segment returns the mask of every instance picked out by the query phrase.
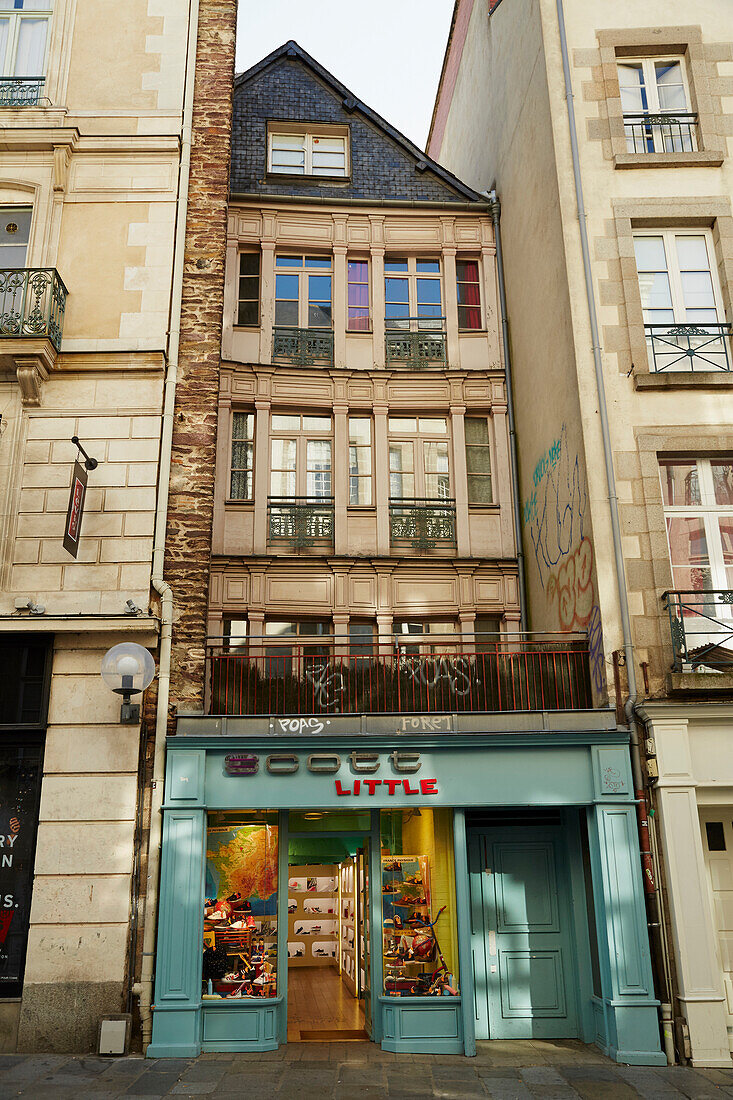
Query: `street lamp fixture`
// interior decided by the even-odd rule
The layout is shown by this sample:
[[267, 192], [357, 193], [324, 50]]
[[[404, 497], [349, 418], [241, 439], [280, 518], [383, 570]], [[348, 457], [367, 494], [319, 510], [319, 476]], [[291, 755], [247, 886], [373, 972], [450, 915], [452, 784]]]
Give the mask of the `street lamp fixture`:
[[106, 652], [102, 660], [101, 673], [103, 679], [111, 691], [122, 696], [120, 715], [120, 722], [126, 724], [137, 724], [140, 720], [140, 703], [130, 703], [131, 696], [141, 694], [153, 680], [155, 669], [153, 658], [148, 650], [136, 643], [125, 642], [114, 646]]

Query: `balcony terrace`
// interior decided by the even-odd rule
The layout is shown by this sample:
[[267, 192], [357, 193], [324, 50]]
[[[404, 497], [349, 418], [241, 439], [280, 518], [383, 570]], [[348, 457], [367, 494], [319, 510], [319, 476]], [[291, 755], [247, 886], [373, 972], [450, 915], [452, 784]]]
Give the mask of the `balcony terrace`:
[[305, 642], [295, 638], [251, 638], [243, 648], [226, 639], [212, 640], [207, 648], [207, 678], [208, 714], [250, 716], [266, 715], [451, 714], [588, 709], [593, 707], [587, 639], [577, 635], [534, 636], [536, 641], [525, 635], [499, 636], [480, 641], [422, 635], [382, 643], [364, 643], [332, 636]]
[[446, 344], [446, 318], [422, 318], [418, 317], [395, 320], [388, 320], [385, 338], [385, 356], [387, 366], [400, 365], [415, 369], [422, 369], [447, 365]]

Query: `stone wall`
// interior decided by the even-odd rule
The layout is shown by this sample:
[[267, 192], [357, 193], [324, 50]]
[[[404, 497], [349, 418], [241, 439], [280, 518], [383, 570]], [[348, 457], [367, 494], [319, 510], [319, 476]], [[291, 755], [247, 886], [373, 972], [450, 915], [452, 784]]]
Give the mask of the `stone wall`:
[[236, 0], [201, 0], [196, 63], [195, 98], [181, 321], [181, 340], [174, 426], [165, 574], [174, 592], [174, 618], [171, 701], [173, 707], [198, 710], [202, 707], [208, 583], [214, 492], [217, 412], [223, 301], [236, 14]]

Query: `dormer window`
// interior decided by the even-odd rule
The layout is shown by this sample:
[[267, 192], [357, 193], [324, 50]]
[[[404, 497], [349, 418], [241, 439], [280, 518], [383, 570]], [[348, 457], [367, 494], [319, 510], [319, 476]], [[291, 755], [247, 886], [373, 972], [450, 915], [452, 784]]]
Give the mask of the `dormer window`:
[[275, 123], [269, 130], [268, 171], [274, 174], [346, 178], [348, 174], [347, 134], [326, 128], [319, 130], [292, 129], [287, 124], [280, 127]]

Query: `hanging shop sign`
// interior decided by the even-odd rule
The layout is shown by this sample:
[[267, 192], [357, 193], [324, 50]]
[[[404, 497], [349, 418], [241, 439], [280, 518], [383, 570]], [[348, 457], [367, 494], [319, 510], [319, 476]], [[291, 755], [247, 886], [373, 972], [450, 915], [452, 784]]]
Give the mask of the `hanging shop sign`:
[[[434, 778], [408, 779], [404, 775], [415, 775], [422, 767], [420, 753], [396, 750], [389, 754], [353, 752], [345, 756], [334, 752], [309, 753], [304, 759], [297, 753], [273, 753], [262, 757], [256, 754], [229, 754], [224, 758], [225, 774], [235, 776], [256, 776], [262, 767], [271, 776], [285, 776], [297, 774], [302, 768], [314, 775], [331, 776], [341, 772], [345, 760], [354, 776], [347, 782], [342, 778], [334, 779], [336, 796], [374, 796], [377, 787], [382, 787], [389, 796], [439, 795], [438, 780]], [[363, 778], [387, 770], [398, 775], [384, 775], [379, 778]]]
[[74, 464], [71, 487], [63, 544], [64, 549], [76, 558], [78, 554], [79, 541], [87, 484], [87, 473], [83, 465], [77, 460]]

